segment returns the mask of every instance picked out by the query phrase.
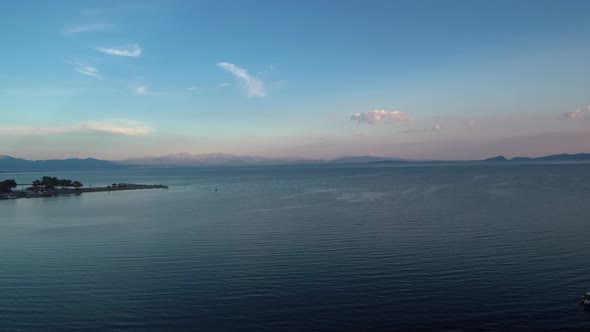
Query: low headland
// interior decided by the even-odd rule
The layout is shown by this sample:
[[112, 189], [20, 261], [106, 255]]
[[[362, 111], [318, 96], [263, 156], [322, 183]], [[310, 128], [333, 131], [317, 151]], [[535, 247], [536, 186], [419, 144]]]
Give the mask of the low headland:
[[[81, 182], [64, 179], [60, 179], [53, 177], [45, 176], [40, 180], [36, 180], [29, 184], [19, 184], [13, 179], [8, 179], [0, 182], [0, 200], [24, 198], [45, 197], [53, 197], [63, 195], [78, 195], [83, 193], [121, 191], [129, 190], [152, 189], [168, 189], [168, 186], [160, 184], [142, 184], [120, 183], [114, 183], [105, 187], [85, 187]], [[16, 190], [20, 186], [22, 190]]]

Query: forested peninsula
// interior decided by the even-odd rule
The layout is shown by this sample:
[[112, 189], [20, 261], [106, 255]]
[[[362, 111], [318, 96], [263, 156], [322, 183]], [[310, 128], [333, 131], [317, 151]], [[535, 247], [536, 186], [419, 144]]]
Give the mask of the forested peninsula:
[[0, 199], [13, 199], [22, 198], [45, 197], [53, 197], [63, 195], [79, 194], [93, 192], [103, 192], [148, 189], [168, 189], [168, 186], [160, 184], [142, 184], [120, 183], [113, 183], [112, 185], [95, 187], [85, 187], [80, 181], [67, 179], [59, 179], [55, 177], [45, 176], [40, 179], [27, 184], [19, 183], [13, 179], [7, 179], [0, 182]]

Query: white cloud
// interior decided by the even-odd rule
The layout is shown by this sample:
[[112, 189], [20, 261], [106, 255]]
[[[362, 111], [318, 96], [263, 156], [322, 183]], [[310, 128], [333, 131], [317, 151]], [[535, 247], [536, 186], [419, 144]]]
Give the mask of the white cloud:
[[98, 69], [95, 68], [95, 67], [87, 65], [79, 65], [75, 67], [75, 70], [80, 73], [85, 75], [100, 79], [101, 77], [102, 79], [102, 75], [100, 75]]
[[153, 132], [153, 128], [144, 122], [134, 120], [118, 119], [111, 119], [112, 120], [86, 122], [79, 124], [74, 128], [76, 128], [74, 132], [102, 134], [118, 135], [133, 136], [144, 136]]
[[572, 112], [564, 113], [563, 113], [561, 117], [563, 118], [570, 119], [580, 119], [585, 118], [590, 119], [590, 106], [589, 106], [585, 108], [587, 109], [578, 109]]
[[239, 67], [233, 64], [225, 62], [221, 62], [216, 65], [232, 74], [243, 84], [248, 96], [251, 97], [263, 97], [267, 94], [264, 82], [261, 80], [249, 74], [247, 70]]
[[153, 132], [153, 128], [147, 124], [139, 121], [122, 119], [109, 119], [111, 120], [94, 121], [79, 123], [69, 127], [44, 127], [22, 126], [0, 126], [0, 135], [48, 135], [71, 134], [119, 135], [128, 136], [144, 136]]
[[110, 24], [106, 23], [95, 23], [97, 24], [77, 25], [68, 26], [62, 29], [62, 33], [66, 35], [88, 32], [104, 31], [112, 29], [114, 27]]
[[134, 93], [138, 95], [144, 95], [148, 94], [148, 87], [146, 86], [137, 86], [133, 88]]
[[196, 86], [193, 86], [185, 88], [186, 91], [196, 91], [200, 89], [201, 88]]
[[97, 48], [97, 50], [106, 54], [115, 56], [134, 57], [139, 57], [142, 53], [142, 49], [139, 45], [135, 44], [136, 45], [133, 45], [129, 48]]
[[217, 86], [218, 88], [227, 87], [231, 85], [230, 83], [225, 82], [223, 83], [222, 83]]
[[382, 122], [401, 122], [411, 120], [411, 116], [409, 114], [398, 111], [374, 110], [366, 112], [353, 114], [350, 119], [359, 123], [367, 123], [373, 125]]
[[413, 133], [430, 132], [437, 131], [441, 130], [441, 126], [437, 124], [432, 127], [428, 128], [416, 129], [412, 129], [403, 131], [400, 133]]
[[478, 121], [473, 119], [471, 119], [464, 122], [464, 124], [468, 126], [474, 126], [478, 124]]

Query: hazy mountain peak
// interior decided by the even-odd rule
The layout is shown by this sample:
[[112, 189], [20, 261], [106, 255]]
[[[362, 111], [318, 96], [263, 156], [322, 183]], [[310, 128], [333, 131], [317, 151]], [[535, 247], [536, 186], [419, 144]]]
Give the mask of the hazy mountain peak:
[[496, 162], [503, 161], [507, 161], [509, 160], [505, 157], [501, 155], [499, 155], [497, 156], [483, 160], [486, 161], [491, 161]]

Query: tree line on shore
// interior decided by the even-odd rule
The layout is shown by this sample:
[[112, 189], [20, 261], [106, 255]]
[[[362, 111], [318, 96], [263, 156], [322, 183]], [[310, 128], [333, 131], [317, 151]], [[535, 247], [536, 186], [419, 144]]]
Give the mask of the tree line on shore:
[[[37, 189], [52, 190], [57, 188], [66, 189], [72, 188], [79, 189], [85, 186], [80, 182], [67, 179], [59, 179], [55, 177], [45, 176], [40, 180], [36, 180], [32, 182], [32, 187], [27, 189], [33, 190]], [[13, 179], [7, 179], [0, 182], [0, 192], [9, 192], [13, 189], [17, 187], [17, 182]]]
[[33, 187], [41, 187], [45, 189], [65, 188], [72, 188], [72, 187], [77, 189], [83, 187], [82, 183], [78, 181], [74, 181], [67, 179], [59, 179], [55, 177], [45, 176], [40, 180], [36, 180], [32, 182]]
[[17, 182], [13, 179], [7, 179], [5, 180], [0, 182], [0, 192], [8, 192], [17, 187]]

